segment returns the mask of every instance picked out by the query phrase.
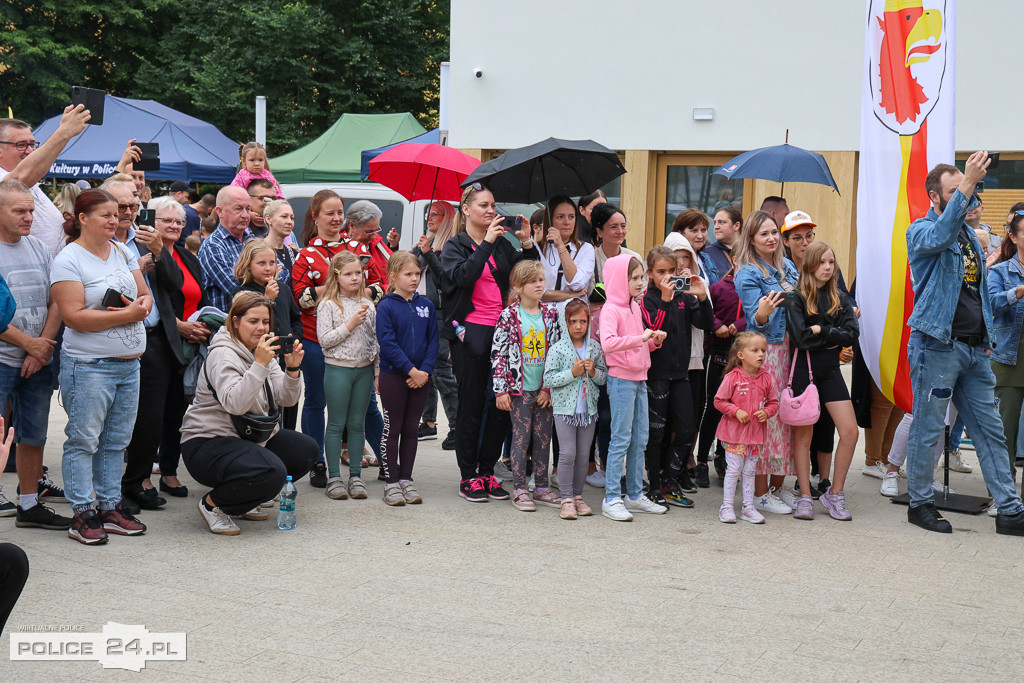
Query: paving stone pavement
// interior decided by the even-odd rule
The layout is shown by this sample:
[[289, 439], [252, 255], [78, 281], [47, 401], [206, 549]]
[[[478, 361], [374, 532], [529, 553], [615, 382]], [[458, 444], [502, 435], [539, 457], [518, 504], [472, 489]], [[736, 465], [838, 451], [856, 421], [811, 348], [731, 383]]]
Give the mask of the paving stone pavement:
[[[853, 522], [834, 522], [818, 504], [813, 523], [769, 515], [766, 525], [723, 525], [716, 519], [721, 492], [712, 473], [712, 487], [693, 494], [697, 507], [619, 524], [599, 516], [564, 522], [552, 508], [521, 514], [508, 503], [471, 504], [458, 497], [456, 460], [435, 441], [421, 442], [415, 477], [425, 503], [390, 509], [380, 499], [384, 485], [368, 472], [369, 500], [332, 501], [304, 480], [298, 484], [298, 529], [280, 532], [273, 522], [239, 522], [243, 534], [230, 538], [210, 534], [196, 509], [202, 488], [180, 470], [190, 498], [170, 498], [165, 510], [141, 514], [148, 533], [134, 538], [113, 536], [106, 546], [84, 547], [61, 532], [14, 528], [14, 518], [0, 519], [0, 542], [16, 542], [29, 554], [32, 575], [0, 641], [0, 680], [171, 681], [507, 680], [553, 677], [564, 680], [656, 679], [727, 680], [1022, 680], [1020, 585], [1024, 585], [1024, 538], [996, 536], [991, 518], [951, 515], [953, 535], [929, 534], [905, 522], [906, 511], [878, 495], [878, 480], [860, 475], [861, 447], [846, 486]], [[154, 632], [187, 632], [188, 661], [150, 661], [140, 675], [87, 662], [9, 662], [9, 633], [21, 626], [64, 624], [97, 633], [107, 621], [144, 625]], [[58, 481], [64, 415], [55, 399], [46, 461]], [[952, 476], [957, 491], [982, 495], [984, 488], [973, 452], [964, 453], [976, 474]], [[584, 497], [598, 511], [602, 492], [588, 486]], [[3, 475], [9, 497], [15, 489], [14, 475]]]

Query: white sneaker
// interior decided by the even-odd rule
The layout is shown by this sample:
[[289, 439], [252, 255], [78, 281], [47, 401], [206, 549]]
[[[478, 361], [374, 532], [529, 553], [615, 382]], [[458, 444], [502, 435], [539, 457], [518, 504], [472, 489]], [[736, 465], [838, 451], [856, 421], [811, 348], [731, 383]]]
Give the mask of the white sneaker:
[[211, 532], [220, 535], [236, 535], [240, 534], [240, 529], [228, 515], [222, 511], [219, 507], [215, 507], [212, 511], [207, 510], [200, 500], [198, 507]]
[[793, 491], [785, 489], [782, 489], [777, 491], [772, 491], [773, 495], [792, 510], [796, 510], [799, 496], [795, 495]]
[[899, 487], [898, 482], [900, 478], [898, 472], [892, 472], [886, 474], [882, 479], [880, 487], [880, 494], [887, 497], [894, 497], [899, 495]]
[[606, 483], [604, 470], [598, 469], [584, 479], [587, 484], [597, 488], [605, 488]]
[[994, 500], [993, 500], [990, 505], [987, 509], [987, 515], [990, 517], [995, 517], [999, 514], [997, 506]]
[[14, 517], [17, 513], [17, 507], [14, 502], [9, 501], [3, 493], [1, 486], [0, 489], [0, 517]]
[[557, 471], [551, 470], [549, 473], [549, 486], [557, 488], [559, 486], [558, 481]]
[[[971, 465], [965, 462], [962, 457], [960, 449], [958, 449], [951, 452], [949, 460], [950, 464], [950, 470], [962, 473], [972, 473], [973, 469]], [[944, 460], [940, 459], [940, 469]]]
[[770, 491], [765, 494], [754, 499], [754, 506], [756, 510], [782, 515], [792, 514], [793, 510], [790, 506], [784, 503]]
[[[943, 484], [938, 481], [933, 481], [931, 487], [933, 492], [941, 494], [943, 493]], [[956, 494], [955, 490], [951, 487], [948, 487], [948, 494]]]
[[494, 468], [494, 476], [500, 480], [505, 481], [512, 481], [513, 477], [510, 469], [504, 460], [499, 459]]
[[626, 508], [622, 500], [617, 498], [610, 501], [602, 501], [602, 515], [615, 521], [633, 521], [633, 516]]
[[622, 500], [626, 509], [632, 512], [655, 514], [665, 514], [667, 511], [667, 507], [654, 503], [642, 493], [637, 499], [633, 500], [627, 496]]
[[882, 462], [877, 462], [873, 465], [865, 465], [862, 469], [862, 474], [871, 477], [878, 479], [884, 479], [889, 468]]
[[810, 484], [812, 488], [817, 489], [820, 483], [820, 475], [810, 475]]

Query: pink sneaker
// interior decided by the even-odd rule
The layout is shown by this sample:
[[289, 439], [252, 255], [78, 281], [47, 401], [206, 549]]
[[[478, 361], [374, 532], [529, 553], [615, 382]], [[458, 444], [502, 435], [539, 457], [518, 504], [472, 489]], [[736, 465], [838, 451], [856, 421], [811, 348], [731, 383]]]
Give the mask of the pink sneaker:
[[734, 509], [731, 505], [724, 504], [720, 507], [719, 514], [719, 518], [721, 522], [729, 524], [735, 524], [737, 520]]
[[758, 510], [751, 505], [744, 505], [742, 511], [741, 516], [743, 520], [753, 524], [764, 524], [765, 519]]
[[813, 520], [814, 516], [813, 499], [809, 496], [801, 496], [796, 502], [796, 508], [793, 514], [794, 518], [804, 520]]
[[845, 496], [843, 492], [836, 493], [832, 493], [831, 486], [827, 491], [820, 496], [819, 500], [826, 508], [833, 519], [844, 521], [852, 521], [852, 514], [846, 509], [845, 502]]

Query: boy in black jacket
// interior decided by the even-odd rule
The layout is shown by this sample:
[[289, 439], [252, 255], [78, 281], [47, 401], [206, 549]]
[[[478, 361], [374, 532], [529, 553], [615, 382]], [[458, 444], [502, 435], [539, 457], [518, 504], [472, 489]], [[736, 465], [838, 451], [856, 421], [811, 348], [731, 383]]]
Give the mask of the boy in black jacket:
[[[675, 253], [666, 247], [656, 246], [647, 255], [649, 287], [642, 300], [641, 311], [647, 328], [666, 331], [667, 337], [660, 348], [652, 352], [647, 384], [649, 407], [650, 430], [645, 459], [649, 484], [648, 497], [658, 504], [692, 508], [693, 502], [687, 498], [678, 483], [678, 478], [685, 464], [682, 460], [693, 441], [697, 430], [694, 420], [692, 393], [688, 378], [688, 370], [691, 354], [691, 326], [710, 331], [713, 320], [713, 313], [704, 282], [687, 269], [678, 270]], [[690, 290], [676, 291], [676, 277], [691, 277]], [[671, 427], [675, 429], [675, 436], [668, 444]]]

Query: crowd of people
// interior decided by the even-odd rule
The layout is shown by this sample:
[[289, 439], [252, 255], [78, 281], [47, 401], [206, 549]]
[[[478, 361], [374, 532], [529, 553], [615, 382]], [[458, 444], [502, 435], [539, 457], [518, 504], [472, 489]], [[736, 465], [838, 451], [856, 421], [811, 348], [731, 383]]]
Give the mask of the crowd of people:
[[[398, 250], [398, 231], [383, 232], [379, 207], [322, 189], [313, 196], [295, 241], [296, 218], [256, 142], [243, 145], [235, 181], [192, 204], [188, 184], [172, 182], [166, 195], [148, 199], [144, 172], [132, 170], [139, 149], [129, 140], [116, 173], [96, 187], [67, 186], [53, 202], [36, 185], [66, 142], [86, 128], [89, 112], [68, 107], [55, 134], [40, 146], [25, 122], [0, 118], [0, 403], [11, 410], [18, 478], [16, 500], [0, 499], [0, 515], [16, 517], [16, 526], [56, 529], [87, 545], [146, 532], [139, 514], [190, 494], [178, 476], [179, 461], [204, 490], [197, 507], [212, 533], [240, 534], [236, 519], [263, 520], [287, 477], [305, 478], [334, 501], [369, 497], [363, 470], [376, 468], [389, 507], [422, 503], [413, 475], [418, 441], [436, 437], [439, 402], [451, 425], [441, 447], [456, 452], [459, 496], [474, 503], [508, 500], [520, 512], [551, 506], [567, 521], [595, 513], [582, 498], [585, 484], [604, 489], [600, 514], [615, 521], [694, 506], [693, 492], [711, 486], [711, 466], [724, 489], [718, 519], [764, 524], [765, 513], [812, 520], [817, 502], [834, 520], [852, 520], [845, 489], [860, 429], [866, 428], [864, 474], [879, 479], [882, 495], [898, 494], [903, 460], [909, 463], [910, 522], [941, 532], [944, 521], [932, 504], [933, 455], [950, 398], [976, 444], [999, 532], [1024, 533], [1024, 514], [1012, 475], [1022, 393], [1016, 366], [1024, 299], [1022, 210], [1011, 213], [1005, 240], [988, 260], [970, 222], [981, 214], [967, 189], [984, 176], [985, 158], [972, 156], [965, 173], [941, 164], [927, 178], [933, 209], [907, 232], [917, 304], [910, 349], [917, 421], [903, 415], [874, 384], [859, 354], [859, 309], [829, 245], [815, 239], [813, 218], [773, 196], [745, 217], [731, 204], [709, 216], [694, 208], [679, 212], [663, 244], [642, 255], [626, 246], [626, 214], [599, 192], [578, 199], [559, 195], [509, 231], [487, 185], [468, 185], [457, 206], [441, 201], [430, 204], [425, 233], [411, 251]], [[42, 458], [52, 392], [59, 388], [68, 417], [61, 470], [64, 489], [50, 479]], [[961, 375], [949, 387], [929, 356], [950, 346]], [[72, 517], [60, 516], [48, 503], [69, 501]], [[840, 369], [853, 362], [852, 395]]]

